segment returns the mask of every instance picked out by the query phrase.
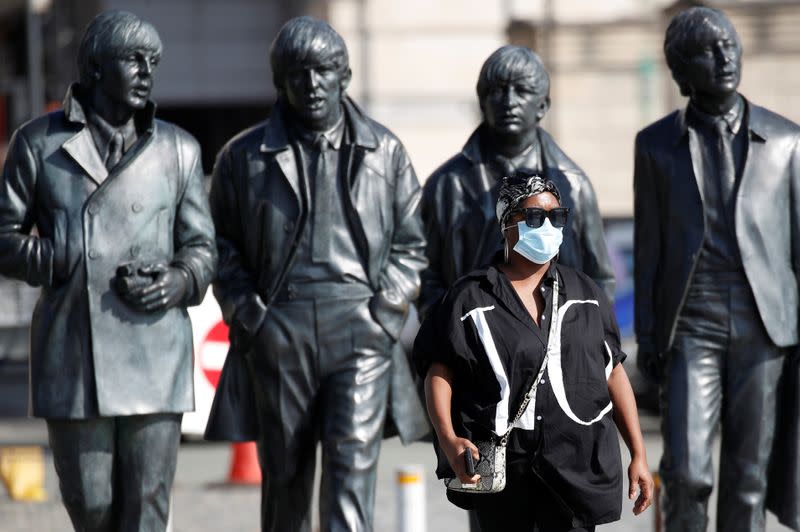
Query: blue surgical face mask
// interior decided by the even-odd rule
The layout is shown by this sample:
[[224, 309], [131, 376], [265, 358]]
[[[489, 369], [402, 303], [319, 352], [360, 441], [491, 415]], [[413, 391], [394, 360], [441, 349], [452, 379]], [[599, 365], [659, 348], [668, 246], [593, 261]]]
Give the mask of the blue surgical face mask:
[[531, 228], [523, 220], [517, 223], [519, 239], [513, 249], [519, 254], [530, 261], [537, 264], [545, 264], [556, 256], [563, 239], [563, 228], [555, 228], [547, 217], [543, 224], [537, 228]]

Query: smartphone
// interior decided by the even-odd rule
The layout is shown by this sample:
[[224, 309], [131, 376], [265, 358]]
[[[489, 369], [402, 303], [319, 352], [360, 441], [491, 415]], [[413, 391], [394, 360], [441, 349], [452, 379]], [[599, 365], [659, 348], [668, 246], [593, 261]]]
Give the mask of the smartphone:
[[465, 460], [465, 464], [466, 472], [470, 477], [475, 475], [475, 463], [474, 458], [470, 449], [467, 449], [464, 454]]

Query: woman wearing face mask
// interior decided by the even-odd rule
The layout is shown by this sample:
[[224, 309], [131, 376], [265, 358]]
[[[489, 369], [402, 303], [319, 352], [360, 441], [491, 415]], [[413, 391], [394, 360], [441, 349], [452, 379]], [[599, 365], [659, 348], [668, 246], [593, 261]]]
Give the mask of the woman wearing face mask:
[[[651, 504], [653, 481], [648, 468], [634, 397], [622, 363], [625, 357], [620, 348], [619, 332], [612, 308], [601, 290], [584, 274], [554, 262], [569, 215], [568, 209], [561, 207], [555, 185], [537, 175], [515, 174], [501, 182], [496, 212], [505, 240], [505, 254], [484, 270], [475, 271], [458, 281], [427, 317], [415, 341], [414, 357], [418, 372], [425, 377], [427, 408], [436, 433], [437, 475], [449, 481], [448, 498], [459, 507], [476, 510], [482, 531], [592, 531], [596, 525], [620, 519], [623, 481], [616, 426], [630, 450], [631, 460], [628, 470], [628, 498], [636, 499], [632, 511], [638, 515]], [[467, 452], [482, 471], [489, 458], [481, 456], [475, 443], [493, 441], [491, 449], [505, 449], [505, 487], [497, 493], [482, 493], [473, 486], [490, 486], [488, 480], [467, 473]]]

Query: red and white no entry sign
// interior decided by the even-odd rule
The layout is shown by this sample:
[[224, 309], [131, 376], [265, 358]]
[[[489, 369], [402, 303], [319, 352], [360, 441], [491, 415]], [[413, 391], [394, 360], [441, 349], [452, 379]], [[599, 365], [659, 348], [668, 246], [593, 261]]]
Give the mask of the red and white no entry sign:
[[199, 351], [199, 362], [204, 375], [215, 389], [219, 380], [221, 371], [229, 348], [228, 328], [224, 322], [220, 320], [207, 333], [201, 343]]

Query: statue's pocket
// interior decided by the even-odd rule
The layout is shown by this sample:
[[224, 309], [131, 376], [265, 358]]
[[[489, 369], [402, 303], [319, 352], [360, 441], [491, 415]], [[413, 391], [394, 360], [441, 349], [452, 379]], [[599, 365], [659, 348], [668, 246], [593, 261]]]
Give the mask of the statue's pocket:
[[373, 348], [376, 352], [383, 353], [387, 355], [390, 354], [390, 348], [394, 340], [384, 327], [373, 316], [368, 304], [365, 302], [356, 309], [355, 313], [362, 326], [352, 324], [351, 329], [353, 346], [356, 351]]
[[237, 350], [243, 354], [250, 350], [263, 324], [266, 314], [266, 307], [258, 294], [251, 294], [236, 311], [233, 317], [231, 325], [231, 339], [236, 345]]

